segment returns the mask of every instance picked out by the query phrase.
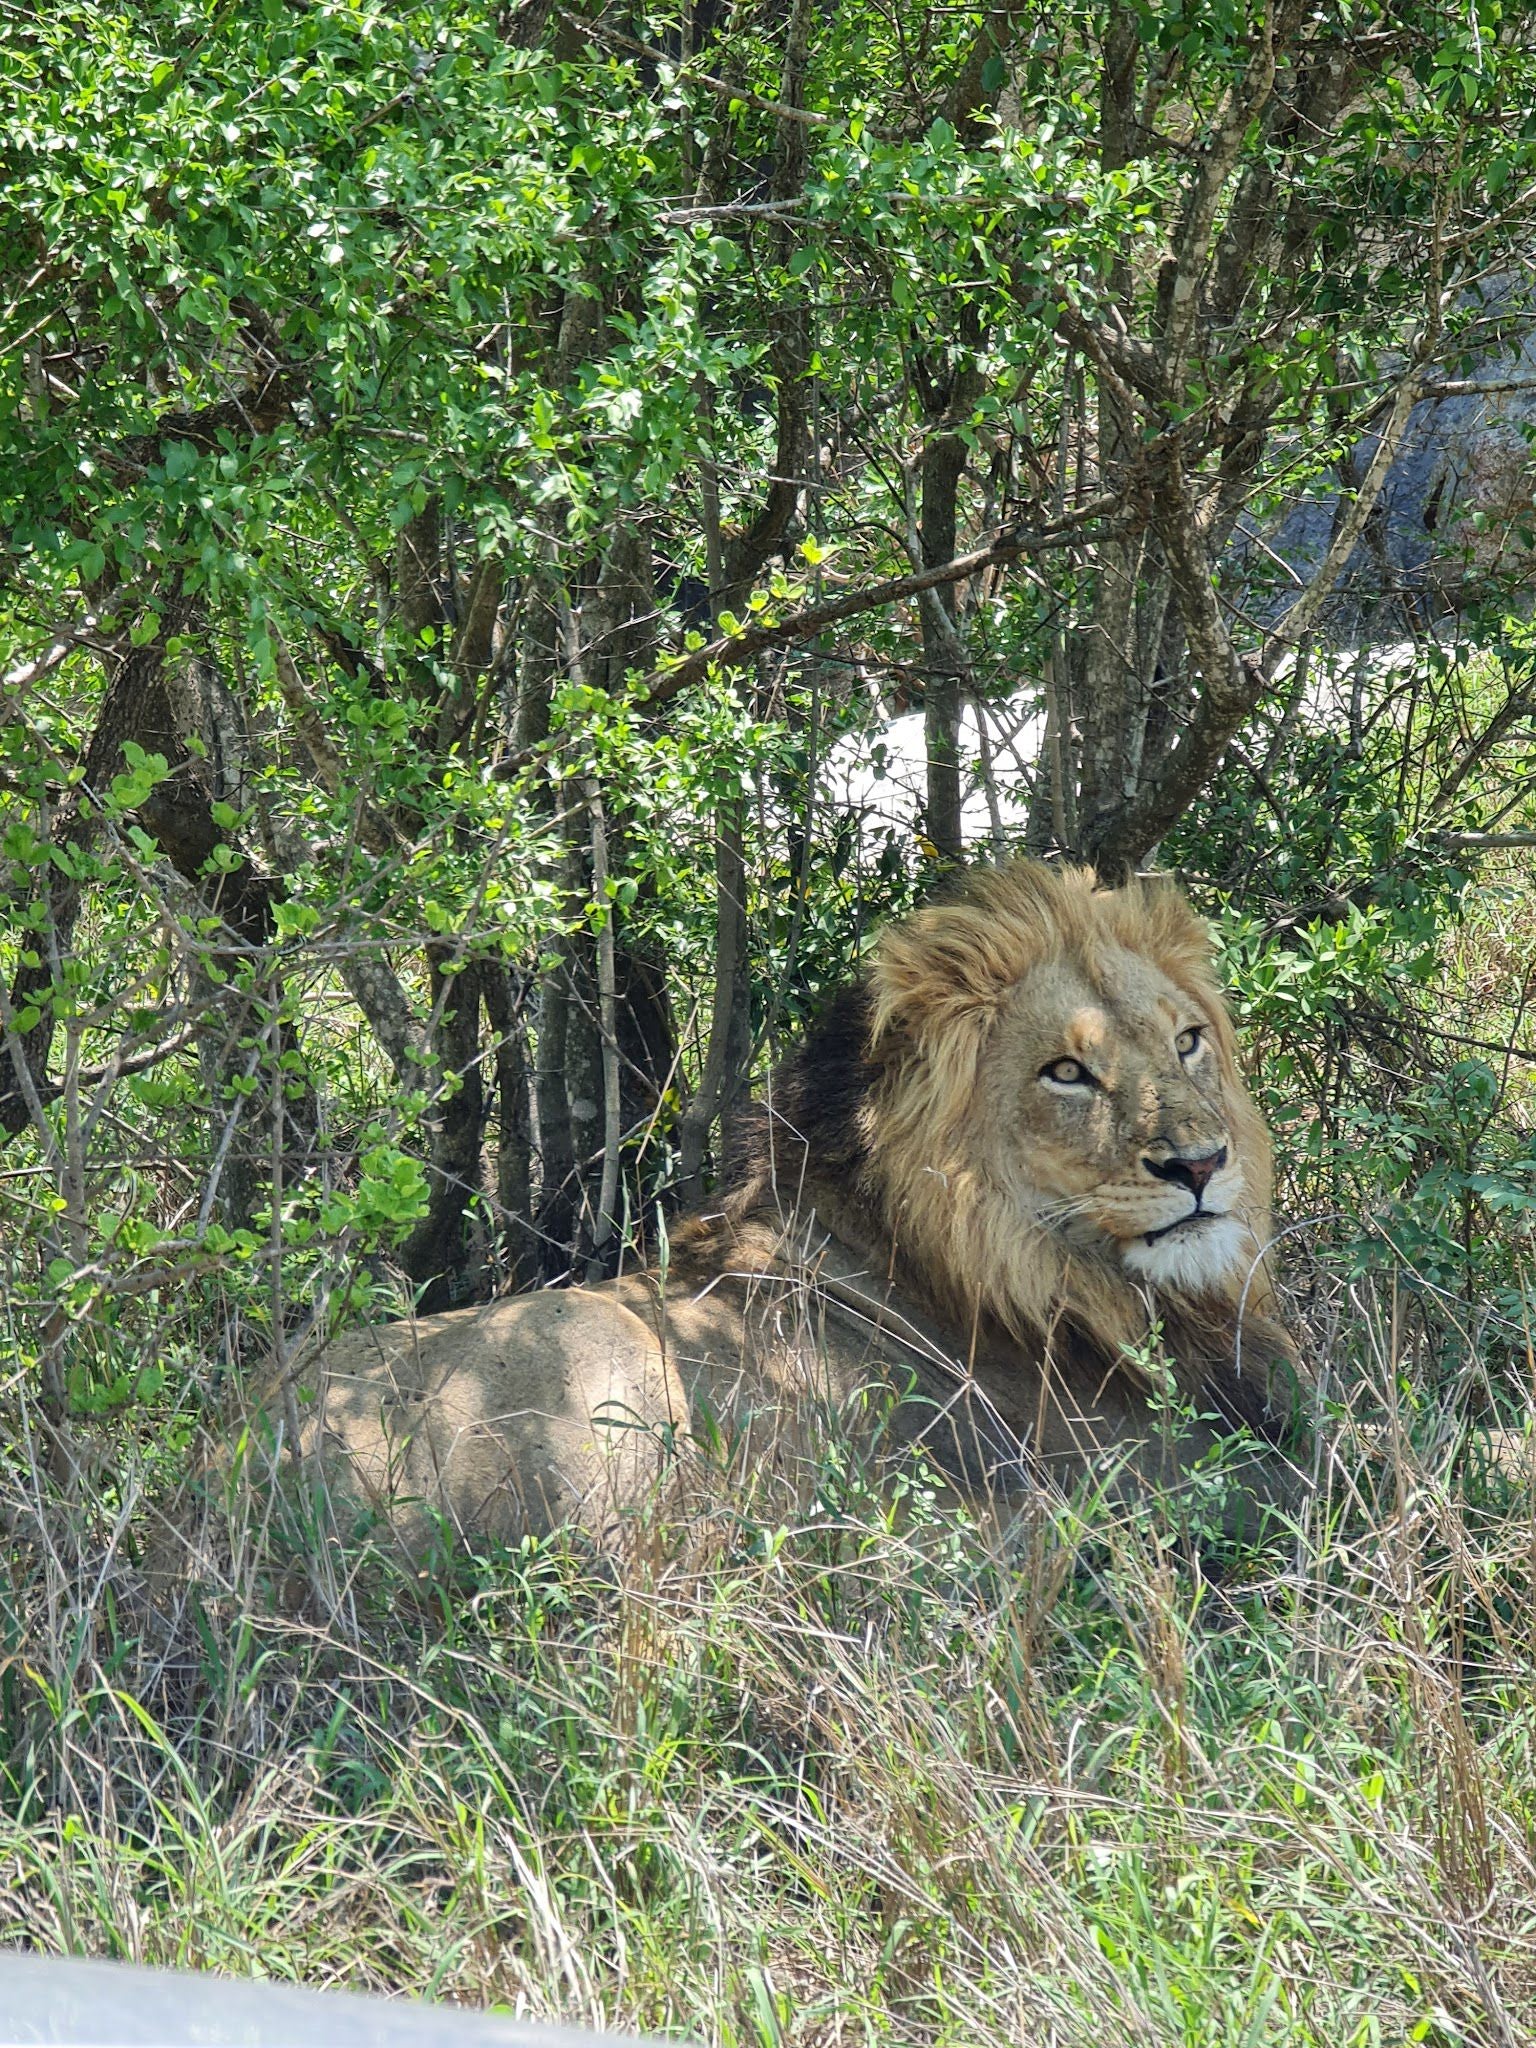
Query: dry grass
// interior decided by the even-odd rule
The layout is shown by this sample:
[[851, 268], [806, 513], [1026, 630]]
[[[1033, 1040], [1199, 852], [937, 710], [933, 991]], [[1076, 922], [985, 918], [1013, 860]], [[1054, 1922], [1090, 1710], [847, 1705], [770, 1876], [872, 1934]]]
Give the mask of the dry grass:
[[816, 1464], [789, 1470], [695, 1470], [686, 1504], [637, 1524], [613, 1560], [561, 1542], [488, 1559], [445, 1553], [425, 1575], [358, 1552], [318, 1576], [294, 1570], [257, 1494], [234, 1492], [231, 1521], [178, 1598], [147, 1605], [136, 1559], [164, 1471], [119, 1435], [86, 1504], [12, 1479], [0, 1692], [0, 1915], [12, 1938], [46, 1948], [386, 1990], [740, 2044], [894, 2041], [966, 2044], [1526, 2042], [1536, 2033], [1535, 1502], [1522, 1474], [1491, 1469], [1462, 1378], [1410, 1413], [1394, 1390], [1416, 1378], [1402, 1305], [1356, 1292], [1337, 1317], [1335, 1379], [1374, 1420], [1368, 1436], [1327, 1419], [1296, 1523], [1258, 1551], [1223, 1555], [1198, 1532], [1218, 1519], [1220, 1474], [1195, 1514], [1058, 1502], [1004, 1530], [959, 1513], [913, 1475], [880, 1478], [830, 1436]]

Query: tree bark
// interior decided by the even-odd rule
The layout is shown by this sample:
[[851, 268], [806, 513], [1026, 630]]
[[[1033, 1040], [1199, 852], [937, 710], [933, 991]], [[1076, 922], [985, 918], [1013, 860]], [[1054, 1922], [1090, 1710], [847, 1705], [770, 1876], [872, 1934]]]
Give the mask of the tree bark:
[[615, 937], [616, 903], [610, 891], [607, 828], [600, 792], [595, 778], [587, 778], [585, 792], [590, 823], [591, 869], [594, 907], [599, 920], [595, 941], [596, 972], [602, 1075], [602, 1160], [588, 1268], [589, 1280], [601, 1279], [621, 1224], [618, 1200], [623, 1132]]
[[748, 1077], [751, 1043], [747, 965], [746, 871], [743, 846], [745, 801], [738, 797], [721, 806], [715, 828], [716, 933], [711, 1025], [702, 1071], [679, 1128], [679, 1200], [685, 1207], [697, 1204], [703, 1197], [703, 1171], [709, 1137], [717, 1115], [728, 1115]]
[[480, 1150], [485, 1118], [485, 1095], [480, 1062], [479, 1017], [482, 968], [478, 961], [460, 965], [449, 947], [433, 947], [429, 953], [433, 1010], [436, 1021], [432, 1036], [434, 1080], [426, 1121], [429, 1134], [428, 1211], [410, 1232], [397, 1254], [402, 1268], [421, 1291], [419, 1306], [424, 1314], [448, 1308], [464, 1297], [464, 1218], [471, 1202], [480, 1189]]
[[571, 1004], [570, 975], [563, 943], [554, 964], [545, 969], [540, 986], [536, 1033], [535, 1098], [538, 1129], [539, 1197], [535, 1223], [541, 1277], [555, 1280], [569, 1273], [574, 1253], [577, 1173], [575, 1140], [567, 1084], [567, 1028]]
[[498, 1131], [496, 1161], [497, 1234], [506, 1282], [514, 1290], [533, 1284], [539, 1267], [533, 1212], [533, 1137], [527, 1033], [523, 1009], [526, 989], [522, 978], [495, 961], [487, 961], [482, 972], [482, 997], [493, 1037]]
[[[964, 858], [963, 793], [961, 754], [963, 706], [972, 683], [959, 622], [958, 583], [946, 583], [920, 593], [919, 604], [923, 649], [926, 768], [925, 830], [940, 857], [957, 864]], [[928, 426], [919, 464], [920, 501], [917, 568], [927, 570], [952, 560], [957, 552], [959, 492], [969, 453], [958, 428], [971, 411], [984, 385], [973, 358], [981, 338], [973, 321], [963, 319], [954, 362], [931, 375], [919, 365], [919, 387]]]

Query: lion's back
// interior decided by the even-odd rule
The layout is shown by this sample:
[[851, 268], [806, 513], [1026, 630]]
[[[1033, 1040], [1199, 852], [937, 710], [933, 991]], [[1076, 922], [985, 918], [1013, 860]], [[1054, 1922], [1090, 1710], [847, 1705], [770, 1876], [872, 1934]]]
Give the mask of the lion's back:
[[311, 1380], [310, 1397], [299, 1410], [302, 1449], [352, 1508], [390, 1525], [410, 1548], [441, 1518], [460, 1531], [507, 1542], [571, 1521], [597, 1527], [646, 1494], [664, 1467], [669, 1448], [688, 1423], [687, 1395], [653, 1330], [609, 1289], [571, 1289], [499, 1300], [483, 1307], [378, 1326], [341, 1336], [326, 1347]]

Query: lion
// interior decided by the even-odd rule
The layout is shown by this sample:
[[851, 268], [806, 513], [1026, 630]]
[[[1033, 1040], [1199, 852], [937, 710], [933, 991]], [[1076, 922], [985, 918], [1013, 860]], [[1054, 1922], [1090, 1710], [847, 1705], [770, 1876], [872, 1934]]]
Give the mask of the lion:
[[1297, 1356], [1279, 1321], [1269, 1269], [1271, 1161], [1268, 1131], [1240, 1076], [1235, 1038], [1202, 925], [1176, 888], [1160, 878], [1101, 888], [1092, 872], [1025, 861], [978, 872], [883, 933], [863, 968], [770, 1082], [714, 1210], [678, 1226], [658, 1263], [602, 1284], [528, 1295], [343, 1335], [304, 1371], [314, 1398], [297, 1407], [302, 1462], [414, 1543], [444, 1518], [467, 1538], [509, 1540], [571, 1522], [602, 1529], [654, 1488], [701, 1425], [747, 1432], [764, 1455], [778, 1456], [810, 1407], [820, 1426], [846, 1426], [871, 1382], [886, 1387], [881, 1440], [903, 1452], [918, 1445], [960, 1491], [1004, 1500], [1093, 1473], [1118, 1490], [1175, 1481], [1238, 1431], [1252, 1433], [1259, 1499], [1270, 1499]]

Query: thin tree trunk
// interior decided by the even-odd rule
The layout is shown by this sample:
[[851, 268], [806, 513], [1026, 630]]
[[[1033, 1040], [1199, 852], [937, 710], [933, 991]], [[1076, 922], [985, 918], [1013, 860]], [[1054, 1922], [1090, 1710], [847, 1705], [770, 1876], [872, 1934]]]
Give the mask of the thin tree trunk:
[[679, 1129], [680, 1170], [679, 1195], [685, 1206], [697, 1204], [703, 1197], [703, 1165], [716, 1113], [728, 1112], [747, 1077], [751, 1046], [746, 965], [748, 935], [745, 902], [746, 873], [743, 846], [745, 801], [737, 798], [722, 806], [716, 821], [715, 852], [716, 908], [716, 950], [711, 1027], [702, 1074]]
[[533, 1216], [533, 1139], [528, 1052], [521, 979], [495, 961], [486, 962], [482, 970], [482, 998], [493, 1035], [498, 1131], [496, 1162], [497, 1225], [505, 1277], [514, 1290], [532, 1284], [538, 1273], [537, 1237]]
[[539, 1194], [536, 1224], [540, 1270], [545, 1279], [559, 1278], [570, 1269], [575, 1228], [577, 1168], [571, 1109], [566, 1080], [567, 1031], [571, 1002], [568, 950], [562, 942], [557, 960], [545, 970], [540, 986], [537, 1025], [534, 1087], [538, 1126]]
[[618, 1025], [615, 931], [616, 906], [609, 896], [607, 832], [600, 792], [596, 780], [588, 777], [585, 791], [590, 821], [593, 902], [599, 919], [596, 937], [597, 975], [602, 1068], [603, 1134], [602, 1166], [587, 1277], [593, 1281], [602, 1277], [620, 1225], [617, 1210], [623, 1130]]
[[480, 964], [473, 961], [458, 967], [449, 949], [434, 947], [429, 955], [433, 1009], [434, 1096], [426, 1116], [430, 1137], [427, 1213], [409, 1233], [397, 1256], [404, 1271], [423, 1291], [419, 1307], [427, 1314], [451, 1306], [464, 1294], [465, 1253], [464, 1218], [480, 1183], [480, 1150], [486, 1110], [479, 1055]]
[[[714, 1118], [739, 1085], [750, 1057], [749, 998], [747, 978], [746, 870], [744, 852], [745, 802], [739, 795], [722, 803], [715, 820], [716, 947], [709, 1038], [697, 1086], [679, 1125], [679, 1198], [685, 1207], [697, 1205], [703, 1194], [703, 1168]], [[703, 464], [701, 474], [706, 550], [711, 591], [719, 591], [725, 579], [717, 474], [712, 455]]]
[[[955, 863], [964, 858], [963, 791], [961, 752], [963, 710], [970, 679], [960, 634], [956, 588], [949, 584], [921, 593], [920, 606], [925, 676], [924, 719], [926, 759], [925, 831], [942, 858]], [[977, 397], [982, 382], [973, 369], [955, 372], [933, 396], [937, 417], [923, 448], [920, 464], [919, 569], [931, 568], [956, 558], [959, 489], [968, 453], [955, 425]]]

